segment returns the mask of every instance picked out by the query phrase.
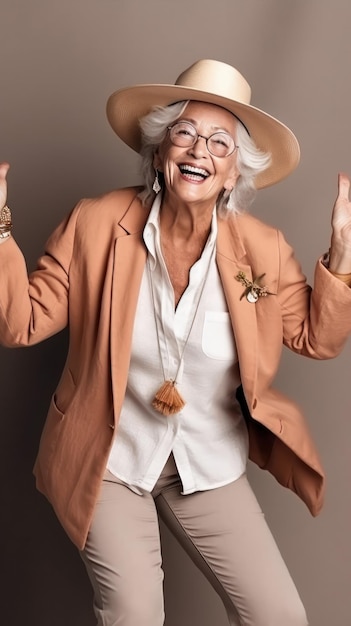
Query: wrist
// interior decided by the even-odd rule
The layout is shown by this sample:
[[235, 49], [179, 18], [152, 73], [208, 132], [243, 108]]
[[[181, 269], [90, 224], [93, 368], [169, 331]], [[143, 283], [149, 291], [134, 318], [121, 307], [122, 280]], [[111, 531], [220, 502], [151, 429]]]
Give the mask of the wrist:
[[351, 286], [351, 272], [337, 271], [331, 268], [330, 265], [330, 251], [329, 251], [323, 255], [322, 259], [322, 263], [326, 268], [334, 277], [348, 285], [350, 288]]
[[351, 245], [349, 245], [335, 236], [332, 236], [330, 249], [329, 250], [329, 267], [330, 271], [341, 274], [347, 274], [351, 272]]

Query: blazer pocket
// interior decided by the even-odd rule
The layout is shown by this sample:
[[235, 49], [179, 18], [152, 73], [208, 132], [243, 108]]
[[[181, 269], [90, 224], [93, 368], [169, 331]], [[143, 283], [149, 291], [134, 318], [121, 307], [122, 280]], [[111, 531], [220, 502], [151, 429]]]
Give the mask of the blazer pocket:
[[74, 395], [76, 391], [76, 384], [71, 370], [67, 366], [64, 370], [54, 396], [52, 400], [52, 404], [56, 407], [57, 410], [63, 414], [67, 412], [68, 408], [72, 402]]
[[40, 463], [42, 470], [47, 470], [49, 466], [56, 447], [57, 442], [62, 430], [62, 428], [65, 417], [64, 413], [61, 412], [57, 406], [56, 401], [56, 395], [54, 394], [52, 398], [47, 416], [41, 436], [39, 449]]
[[205, 316], [202, 334], [202, 351], [210, 358], [220, 360], [228, 360], [237, 361], [237, 356], [235, 342], [230, 317], [228, 312], [206, 311]]

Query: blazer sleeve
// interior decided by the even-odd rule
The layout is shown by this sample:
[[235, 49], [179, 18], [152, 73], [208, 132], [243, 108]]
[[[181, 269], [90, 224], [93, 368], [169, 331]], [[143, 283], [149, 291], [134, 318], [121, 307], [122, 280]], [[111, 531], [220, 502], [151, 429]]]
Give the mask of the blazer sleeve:
[[9, 347], [19, 347], [33, 345], [49, 337], [63, 329], [68, 323], [69, 270], [72, 257], [76, 222], [80, 207], [80, 202], [67, 218], [58, 226], [49, 239], [45, 247], [45, 253], [38, 261], [36, 270], [28, 276], [26, 263], [22, 253], [12, 236], [6, 243], [0, 245], [0, 264], [1, 270], [0, 293], [0, 344]]
[[313, 289], [308, 285], [299, 265], [295, 258], [293, 250], [286, 242], [280, 231], [278, 234], [280, 261], [278, 297], [282, 312], [283, 324], [283, 340], [285, 345], [295, 352], [306, 356], [318, 359], [326, 359], [335, 357], [340, 353], [351, 331], [351, 290], [346, 284], [334, 277], [322, 263], [320, 258], [316, 264]]

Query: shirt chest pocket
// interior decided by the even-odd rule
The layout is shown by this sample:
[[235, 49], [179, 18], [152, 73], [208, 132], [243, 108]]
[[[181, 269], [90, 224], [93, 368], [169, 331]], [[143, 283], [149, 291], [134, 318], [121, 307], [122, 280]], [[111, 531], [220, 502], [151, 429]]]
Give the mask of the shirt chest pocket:
[[212, 359], [237, 361], [237, 356], [236, 349], [232, 327], [229, 314], [228, 312], [206, 311], [202, 333], [202, 349], [205, 355]]

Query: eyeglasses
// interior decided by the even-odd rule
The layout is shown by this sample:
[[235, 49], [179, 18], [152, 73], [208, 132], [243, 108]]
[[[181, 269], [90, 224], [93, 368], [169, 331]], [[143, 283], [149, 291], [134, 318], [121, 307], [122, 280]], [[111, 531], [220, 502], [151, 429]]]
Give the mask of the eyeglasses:
[[237, 147], [233, 138], [228, 133], [223, 131], [214, 133], [208, 137], [199, 134], [194, 126], [188, 122], [177, 122], [172, 126], [166, 127], [170, 134], [170, 139], [173, 144], [179, 147], [190, 147], [196, 144], [199, 138], [205, 138], [207, 149], [211, 155], [222, 158], [230, 156], [234, 152]]

